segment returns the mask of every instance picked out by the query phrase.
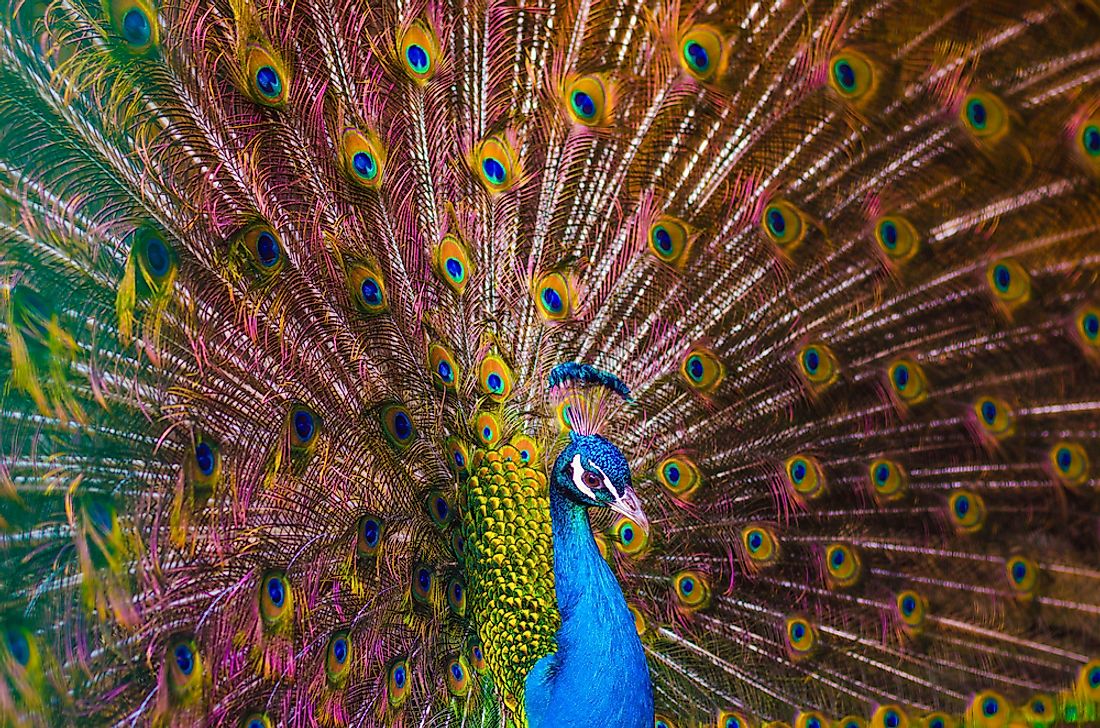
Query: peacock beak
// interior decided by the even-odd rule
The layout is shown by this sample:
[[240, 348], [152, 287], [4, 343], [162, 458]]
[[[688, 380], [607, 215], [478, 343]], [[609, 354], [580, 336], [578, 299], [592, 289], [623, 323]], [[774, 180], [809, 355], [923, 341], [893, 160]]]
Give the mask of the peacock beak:
[[609, 504], [610, 509], [619, 514], [628, 518], [635, 523], [638, 528], [648, 535], [649, 529], [649, 522], [642, 508], [642, 503], [632, 488], [627, 488], [624, 493]]

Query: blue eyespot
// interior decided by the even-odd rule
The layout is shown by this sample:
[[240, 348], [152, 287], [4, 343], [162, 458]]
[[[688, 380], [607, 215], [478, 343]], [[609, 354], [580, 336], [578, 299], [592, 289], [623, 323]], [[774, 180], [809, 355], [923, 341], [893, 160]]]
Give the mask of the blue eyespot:
[[445, 263], [446, 270], [451, 277], [456, 280], [460, 280], [464, 275], [464, 268], [461, 262], [455, 258], [448, 258]]
[[365, 519], [363, 526], [363, 537], [368, 546], [373, 548], [378, 544], [380, 533], [380, 526], [378, 522], [373, 519]]
[[905, 390], [909, 381], [909, 370], [907, 366], [903, 365], [900, 365], [895, 368], [894, 375], [894, 380], [896, 385], [899, 390]]
[[490, 390], [495, 393], [500, 393], [503, 389], [503, 379], [498, 373], [491, 373], [487, 378], [487, 384]]
[[411, 436], [413, 430], [411, 421], [408, 415], [404, 411], [400, 411], [395, 414], [393, 423], [394, 425], [394, 432], [397, 438], [402, 441], [408, 440]]
[[457, 661], [452, 663], [451, 668], [451, 673], [456, 681], [460, 681], [463, 679], [464, 673], [459, 663]]
[[12, 629], [5, 632], [5, 640], [8, 651], [11, 655], [20, 665], [25, 666], [29, 663], [31, 655], [30, 645], [25, 635], [19, 630]]
[[787, 224], [786, 220], [782, 212], [778, 209], [773, 208], [769, 210], [766, 217], [766, 221], [770, 231], [777, 237], [782, 238], [786, 232]]
[[359, 151], [353, 155], [352, 162], [356, 172], [361, 176], [369, 180], [374, 178], [377, 173], [377, 163], [373, 156], [367, 152], [363, 151]]
[[834, 550], [831, 557], [831, 562], [834, 568], [840, 567], [844, 562], [846, 557], [844, 550], [839, 548]]
[[184, 643], [176, 646], [174, 653], [176, 664], [182, 674], [186, 675], [190, 675], [194, 668], [194, 656], [190, 647]]
[[654, 239], [659, 250], [667, 255], [672, 253], [673, 249], [673, 242], [670, 233], [662, 226], [658, 226], [654, 232]]
[[110, 509], [104, 504], [98, 501], [91, 503], [87, 510], [89, 516], [94, 526], [103, 534], [109, 534], [113, 529], [113, 515]]
[[215, 465], [215, 459], [213, 451], [209, 444], [205, 442], [200, 442], [195, 449], [195, 458], [196, 464], [202, 474], [209, 477], [213, 473]]
[[425, 593], [430, 589], [431, 583], [431, 574], [426, 568], [420, 568], [417, 573], [418, 584]]
[[669, 464], [665, 470], [665, 476], [670, 483], [674, 485], [679, 482], [681, 475], [679, 467], [674, 464]]
[[1084, 316], [1082, 327], [1090, 339], [1095, 339], [1100, 333], [1100, 317], [1093, 313], [1089, 313]]
[[1100, 667], [1095, 667], [1090, 670], [1088, 677], [1089, 686], [1095, 688], [1100, 686]]
[[462, 467], [465, 465], [465, 459], [462, 453], [457, 450], [454, 453], [454, 460], [457, 466]]
[[992, 425], [995, 423], [997, 415], [997, 406], [992, 402], [987, 400], [981, 404], [981, 413], [983, 418], [987, 424]]
[[686, 578], [681, 581], [681, 588], [684, 594], [691, 594], [694, 590], [695, 585], [693, 579], [689, 578]]
[[1011, 274], [1007, 266], [1000, 264], [995, 267], [993, 273], [994, 283], [1001, 292], [1007, 292], [1011, 283]]
[[285, 591], [281, 580], [274, 577], [268, 580], [267, 588], [268, 594], [272, 604], [276, 607], [281, 607], [285, 600]]
[[972, 99], [967, 106], [967, 115], [970, 122], [973, 127], [978, 130], [984, 130], [988, 121], [988, 113], [984, 103], [979, 99]]
[[888, 728], [898, 728], [901, 722], [900, 715], [895, 711], [889, 710], [885, 712], [884, 721], [884, 725]]
[[339, 638], [332, 644], [332, 654], [338, 664], [344, 664], [348, 656], [348, 646], [346, 638]]
[[692, 356], [688, 361], [688, 374], [695, 380], [701, 380], [704, 374], [704, 366], [702, 360], [697, 356]]
[[439, 516], [441, 520], [445, 520], [449, 512], [449, 507], [446, 500], [440, 497], [435, 499], [435, 506], [437, 515]]
[[403, 666], [398, 666], [393, 672], [393, 682], [397, 688], [403, 688], [405, 685], [407, 677], [405, 669]]
[[999, 702], [994, 698], [985, 698], [982, 704], [982, 710], [984, 715], [989, 716], [993, 716], [997, 714], [999, 710]]
[[448, 384], [453, 382], [453, 370], [449, 363], [445, 361], [441, 361], [438, 366], [438, 372], [441, 379]]
[[751, 550], [755, 551], [759, 549], [763, 543], [763, 538], [762, 534], [758, 531], [754, 531], [749, 537], [749, 545]]
[[794, 462], [791, 471], [792, 476], [796, 484], [801, 483], [805, 478], [807, 474], [807, 467], [805, 462], [801, 460]]
[[303, 410], [298, 410], [294, 413], [293, 420], [294, 428], [299, 439], [303, 442], [309, 442], [315, 433], [315, 424], [313, 416], [310, 413]]
[[498, 160], [492, 157], [486, 157], [483, 161], [482, 165], [483, 171], [487, 179], [494, 185], [500, 185], [504, 183], [506, 176], [506, 172], [502, 163]]
[[145, 252], [150, 271], [154, 277], [162, 277], [168, 273], [170, 266], [170, 256], [167, 247], [163, 241], [156, 237], [152, 237], [147, 240]]
[[955, 509], [956, 513], [960, 518], [965, 516], [970, 511], [970, 500], [965, 496], [959, 496], [955, 502]]
[[702, 45], [694, 41], [690, 41], [686, 45], [684, 50], [686, 58], [691, 66], [697, 71], [702, 72], [706, 70], [710, 65], [708, 53]]
[[259, 68], [256, 73], [256, 84], [261, 93], [268, 98], [276, 98], [281, 94], [282, 88], [282, 83], [276, 70], [267, 64]]
[[1033, 703], [1032, 708], [1033, 712], [1040, 715], [1046, 713], [1046, 705], [1041, 701], [1037, 701]]
[[1090, 155], [1095, 156], [1100, 155], [1100, 127], [1093, 125], [1089, 125], [1085, 130], [1083, 134], [1083, 143], [1086, 150]]
[[564, 304], [562, 302], [560, 294], [552, 288], [542, 288], [542, 302], [546, 304], [546, 308], [552, 313], [560, 313]]
[[915, 597], [907, 596], [902, 599], [902, 611], [905, 616], [911, 615], [915, 610], [917, 605]]
[[122, 35], [126, 42], [135, 46], [142, 46], [148, 43], [151, 37], [151, 27], [149, 21], [144, 12], [137, 8], [131, 8], [124, 16], [122, 20]]
[[804, 625], [800, 622], [794, 624], [791, 629], [791, 634], [794, 640], [798, 641], [802, 639], [805, 635], [806, 630]]
[[455, 602], [461, 601], [463, 592], [463, 589], [461, 583], [457, 581], [455, 581], [452, 588], [452, 592]]
[[582, 91], [577, 90], [572, 93], [572, 104], [575, 111], [582, 117], [586, 119], [590, 119], [596, 115], [596, 106], [594, 101], [590, 95]]
[[483, 428], [482, 433], [485, 439], [490, 441], [492, 438], [492, 431], [491, 427], [487, 426]]
[[428, 70], [430, 62], [428, 54], [422, 46], [415, 44], [409, 44], [406, 49], [406, 57], [410, 65], [416, 73], [423, 74]]
[[898, 243], [899, 235], [897, 225], [893, 222], [888, 220], [883, 222], [879, 229], [881, 240], [886, 247], [891, 250], [895, 249]]
[[855, 89], [856, 83], [856, 76], [855, 71], [849, 62], [844, 60], [840, 60], [834, 65], [833, 70], [835, 81], [846, 91], [851, 91]]
[[1027, 575], [1027, 565], [1021, 561], [1017, 561], [1012, 566], [1011, 570], [1012, 578], [1018, 583], [1023, 581]]
[[257, 238], [256, 243], [256, 250], [260, 263], [265, 267], [270, 267], [276, 264], [279, 260], [280, 256], [280, 252], [278, 243], [273, 235], [267, 232], [261, 232]]
[[361, 294], [365, 303], [371, 306], [378, 306], [382, 304], [382, 294], [381, 289], [377, 281], [370, 277], [365, 277], [361, 285]]
[[803, 359], [806, 370], [809, 374], [814, 374], [818, 369], [820, 365], [820, 356], [816, 350], [811, 348], [806, 351]]
[[632, 528], [628, 526], [626, 526], [621, 529], [620, 533], [620, 537], [624, 544], [630, 544], [634, 539], [634, 532]]

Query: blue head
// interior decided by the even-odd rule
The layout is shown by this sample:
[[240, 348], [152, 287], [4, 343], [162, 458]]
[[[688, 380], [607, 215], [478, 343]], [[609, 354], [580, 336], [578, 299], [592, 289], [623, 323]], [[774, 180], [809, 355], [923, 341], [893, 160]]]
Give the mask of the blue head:
[[629, 465], [617, 447], [600, 435], [571, 433], [569, 443], [556, 459], [552, 475], [552, 484], [572, 502], [585, 507], [608, 508], [629, 518], [644, 530], [648, 528], [648, 521], [642, 509], [640, 501], [633, 489]]

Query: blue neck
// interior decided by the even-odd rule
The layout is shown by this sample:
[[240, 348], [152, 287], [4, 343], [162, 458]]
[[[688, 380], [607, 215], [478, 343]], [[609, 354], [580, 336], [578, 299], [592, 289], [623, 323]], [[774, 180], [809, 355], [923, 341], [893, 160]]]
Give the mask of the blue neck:
[[632, 614], [627, 607], [621, 587], [594, 542], [586, 507], [575, 503], [551, 482], [550, 505], [553, 534], [555, 591], [562, 624], [556, 636], [558, 651], [540, 662], [532, 672], [527, 685], [528, 718], [532, 728], [553, 725], [594, 725], [627, 728], [651, 728], [653, 724], [653, 700], [648, 668]]

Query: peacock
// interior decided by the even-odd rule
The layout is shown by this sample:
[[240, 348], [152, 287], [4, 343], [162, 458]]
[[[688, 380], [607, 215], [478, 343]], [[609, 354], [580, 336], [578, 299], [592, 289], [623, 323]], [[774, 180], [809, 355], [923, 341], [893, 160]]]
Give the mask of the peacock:
[[1100, 724], [1100, 233], [1100, 2], [1068, 0], [6, 0], [0, 41], [0, 725], [475, 728], [965, 728]]

